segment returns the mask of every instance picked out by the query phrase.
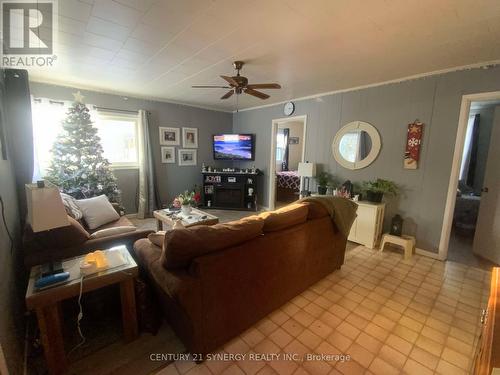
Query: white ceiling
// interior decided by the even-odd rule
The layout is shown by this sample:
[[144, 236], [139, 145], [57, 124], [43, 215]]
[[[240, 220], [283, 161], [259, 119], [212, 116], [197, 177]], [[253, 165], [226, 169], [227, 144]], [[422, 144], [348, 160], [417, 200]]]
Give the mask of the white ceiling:
[[439, 70], [483, 62], [500, 60], [500, 0], [494, 0], [190, 0], [166, 1], [150, 0], [59, 0], [59, 27], [57, 47], [58, 63], [57, 68], [31, 71], [31, 77], [35, 80], [163, 100], [181, 102], [224, 110], [236, 110], [236, 95], [227, 101], [218, 99], [227, 91], [223, 89], [192, 89], [192, 84], [223, 84], [218, 75], [233, 75], [231, 61], [238, 59], [246, 61], [243, 71], [251, 83], [278, 82], [284, 87], [280, 90], [265, 90], [272, 97], [264, 101], [244, 94], [239, 96], [239, 109], [247, 108], [315, 94], [371, 84]]

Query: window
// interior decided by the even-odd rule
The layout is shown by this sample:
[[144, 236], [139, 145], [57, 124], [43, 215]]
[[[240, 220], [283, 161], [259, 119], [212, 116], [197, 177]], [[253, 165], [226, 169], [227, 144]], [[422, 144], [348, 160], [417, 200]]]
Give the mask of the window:
[[95, 125], [98, 130], [98, 134], [101, 139], [101, 143], [104, 151], [104, 157], [108, 159], [113, 167], [138, 167], [138, 163], [139, 159], [138, 155], [137, 128], [137, 115], [115, 114], [103, 114], [99, 112], [98, 113]]
[[[138, 168], [138, 140], [137, 136], [138, 116], [134, 114], [121, 114], [95, 111], [92, 105], [87, 104], [93, 122], [98, 131], [105, 157], [110, 161], [112, 168]], [[32, 100], [32, 114], [34, 145], [34, 164], [33, 181], [41, 179], [45, 176], [52, 157], [51, 150], [56, 139], [62, 128], [62, 122], [65, 118], [67, 110], [71, 106], [71, 102], [55, 101], [43, 98], [37, 98]]]
[[286, 145], [285, 136], [282, 130], [283, 129], [278, 129], [277, 137], [276, 142], [276, 160], [279, 161], [283, 161], [284, 157], [285, 157]]
[[34, 165], [33, 182], [44, 177], [51, 161], [51, 150], [55, 140], [62, 128], [62, 121], [65, 116], [67, 108], [66, 103], [60, 102], [50, 101], [46, 99], [35, 99], [32, 103], [32, 118], [33, 128], [34, 150]]

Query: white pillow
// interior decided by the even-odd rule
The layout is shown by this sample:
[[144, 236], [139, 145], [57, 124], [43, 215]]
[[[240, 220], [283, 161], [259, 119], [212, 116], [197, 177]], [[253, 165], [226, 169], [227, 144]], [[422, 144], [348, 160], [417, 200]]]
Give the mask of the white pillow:
[[162, 247], [166, 232], [164, 231], [159, 231], [155, 233], [150, 233], [148, 236], [148, 238], [151, 242], [157, 246]]
[[109, 201], [105, 195], [100, 195], [92, 198], [80, 200], [76, 200], [76, 202], [81, 211], [82, 211], [83, 217], [89, 229], [95, 229], [105, 224], [118, 220], [120, 217]]
[[115, 227], [103, 229], [97, 231], [91, 234], [89, 238], [91, 239], [95, 239], [123, 233], [131, 232], [136, 230], [136, 227], [132, 226], [117, 226], [119, 227]]

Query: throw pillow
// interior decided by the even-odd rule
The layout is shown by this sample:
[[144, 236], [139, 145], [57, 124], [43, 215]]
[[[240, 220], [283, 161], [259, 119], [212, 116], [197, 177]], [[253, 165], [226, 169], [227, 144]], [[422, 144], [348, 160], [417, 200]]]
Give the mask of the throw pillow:
[[113, 235], [125, 233], [132, 232], [136, 230], [136, 227], [132, 226], [119, 226], [117, 227], [107, 228], [99, 230], [95, 232], [90, 235], [90, 239], [96, 239]]
[[155, 233], [150, 233], [148, 236], [148, 238], [151, 242], [157, 246], [162, 247], [165, 236], [166, 231], [159, 231]]
[[80, 200], [75, 201], [83, 214], [83, 217], [89, 229], [95, 229], [103, 225], [119, 219], [120, 217], [109, 201], [105, 195], [101, 195], [96, 197]]
[[75, 198], [69, 195], [64, 193], [60, 193], [65, 209], [67, 214], [73, 218], [78, 221], [82, 219], [83, 215], [82, 212], [78, 206]]

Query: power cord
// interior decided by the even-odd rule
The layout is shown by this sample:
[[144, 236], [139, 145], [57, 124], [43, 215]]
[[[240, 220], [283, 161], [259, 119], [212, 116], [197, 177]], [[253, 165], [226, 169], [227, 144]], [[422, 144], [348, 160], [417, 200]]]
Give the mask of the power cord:
[[82, 275], [80, 281], [80, 288], [78, 300], [79, 309], [79, 313], [77, 317], [77, 329], [81, 339], [80, 343], [78, 344], [74, 347], [68, 352], [68, 356], [74, 351], [86, 343], [86, 339], [82, 332], [80, 323], [83, 318], [83, 308], [81, 302], [81, 300], [83, 292], [83, 285], [84, 275]]
[[12, 236], [9, 230], [6, 220], [5, 213], [5, 209], [3, 200], [1, 196], [0, 197], [1, 213], [3, 224], [4, 226], [10, 242], [10, 251], [11, 255], [13, 253], [14, 241]]

